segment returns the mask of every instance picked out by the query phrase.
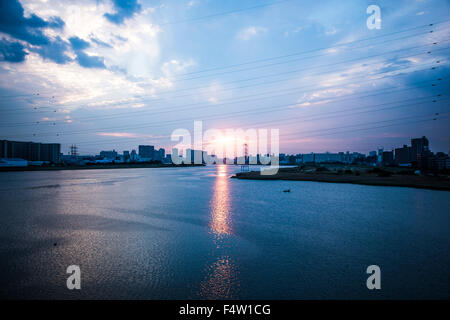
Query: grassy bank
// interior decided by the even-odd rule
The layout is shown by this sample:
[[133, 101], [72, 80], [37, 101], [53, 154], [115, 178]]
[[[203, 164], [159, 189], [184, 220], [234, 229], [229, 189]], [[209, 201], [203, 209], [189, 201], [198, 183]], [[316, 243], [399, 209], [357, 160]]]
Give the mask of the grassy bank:
[[259, 171], [244, 172], [238, 173], [231, 178], [258, 180], [280, 180], [303, 181], [309, 181], [335, 183], [346, 183], [379, 186], [389, 186], [404, 187], [428, 189], [450, 191], [450, 180], [448, 176], [444, 175], [416, 175], [410, 170], [398, 169], [396, 168], [382, 169], [363, 167], [356, 167], [344, 169], [333, 167], [319, 167], [301, 168], [281, 168], [276, 175], [261, 175]]

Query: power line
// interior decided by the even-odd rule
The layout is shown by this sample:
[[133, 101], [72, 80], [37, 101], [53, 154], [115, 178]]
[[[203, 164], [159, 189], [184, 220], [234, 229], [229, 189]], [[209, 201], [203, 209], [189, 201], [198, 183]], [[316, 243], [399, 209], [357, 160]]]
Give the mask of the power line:
[[[287, 74], [297, 73], [300, 71], [304, 71], [310, 69], [318, 68], [326, 66], [333, 66], [364, 59], [371, 58], [375, 56], [380, 56], [390, 54], [394, 52], [400, 52], [406, 50], [410, 50], [411, 48], [403, 48], [405, 49], [396, 50], [389, 52], [372, 56], [359, 58], [345, 61], [339, 62], [333, 64], [314, 66], [297, 70], [275, 74], [256, 77], [227, 82], [225, 84], [242, 82], [254, 80]], [[267, 84], [276, 83], [283, 80], [288, 80], [293, 77], [290, 77], [286, 79], [281, 79], [259, 83], [242, 86], [233, 87], [227, 88], [223, 88], [222, 91], [226, 91], [239, 89], [258, 86]], [[319, 76], [325, 73], [336, 72], [346, 70], [346, 67], [334, 70], [328, 70], [324, 72], [320, 72], [312, 75], [315, 76]], [[421, 53], [413, 54], [414, 55], [409, 54], [403, 57], [397, 57], [397, 59], [401, 59], [405, 57], [412, 57], [424, 54], [430, 54], [431, 51]], [[202, 86], [202, 87], [183, 89], [177, 92], [183, 91], [207, 88]], [[438, 49], [432, 51], [437, 52], [444, 50], [449, 49], [450, 47], [446, 47]], [[192, 93], [178, 96], [179, 97], [185, 97], [193, 95]], [[434, 46], [435, 44], [434, 42], [433, 44], [429, 44], [418, 47]], [[3, 111], [3, 113], [14, 113], [14, 111]], [[41, 113], [47, 113], [45, 110]], [[164, 100], [162, 99], [153, 99], [156, 100]], [[416, 49], [417, 47], [411, 47]], [[174, 97], [177, 98], [177, 96]]]
[[[181, 108], [174, 110], [166, 110], [158, 112], [154, 112], [154, 110], [141, 111], [116, 113], [109, 116], [98, 116], [71, 118], [72, 121], [94, 120], [97, 119], [105, 120], [127, 117], [141, 116], [145, 114], [153, 114], [151, 115], [191, 110], [195, 109], [195, 110], [214, 107], [247, 102], [252, 102], [260, 100], [266, 100], [271, 98], [282, 97], [292, 94], [298, 94], [298, 88], [294, 88], [294, 90], [290, 89], [290, 93], [285, 92], [269, 96], [262, 96], [258, 94], [249, 96], [257, 96], [259, 98], [239, 100], [231, 99], [231, 101], [214, 105], [208, 104], [196, 104], [180, 105]], [[348, 96], [359, 95], [370, 92], [372, 93], [358, 98], [366, 97], [395, 92], [417, 89], [428, 86], [433, 82], [437, 83], [447, 78], [439, 78], [437, 79], [427, 80], [414, 83], [411, 85], [424, 84], [421, 86], [408, 88], [404, 88], [399, 90], [390, 90], [384, 89], [373, 91], [360, 92], [356, 94], [346, 95], [344, 97]], [[30, 122], [0, 124], [4, 127], [29, 126], [37, 125], [36, 124], [35, 120]], [[326, 99], [313, 101], [315, 103], [320, 102], [324, 100], [332, 102], [349, 100], [341, 97], [338, 99]], [[49, 120], [47, 124], [58, 123], [64, 124], [67, 119], [61, 120]], [[299, 101], [290, 103], [293, 105], [299, 104]], [[381, 79], [389, 78], [387, 76]], [[43, 120], [39, 123], [45, 123]], [[311, 91], [312, 90], [307, 90], [303, 92]], [[189, 107], [193, 105], [195, 108]], [[317, 88], [313, 89], [317, 91]], [[274, 92], [280, 92], [279, 90]], [[176, 105], [171, 107], [177, 107]]]
[[[234, 112], [222, 114], [218, 114], [207, 117], [203, 117], [203, 119], [210, 120], [215, 120], [217, 116], [219, 119], [225, 119], [227, 115], [233, 117], [234, 115], [238, 115], [246, 114], [246, 115], [258, 113], [265, 113], [267, 109], [273, 109], [275, 108], [286, 107], [293, 104], [291, 103], [282, 105], [266, 107], [267, 108], [258, 108], [253, 110], [241, 111]], [[153, 123], [148, 123], [140, 125], [134, 125], [132, 129], [136, 129], [152, 127], [158, 127], [166, 125], [169, 123], [185, 122], [190, 121], [197, 120], [198, 117], [192, 117], [192, 118], [177, 120], [171, 120], [165, 122], [161, 121]], [[128, 128], [129, 126], [124, 127], [122, 126], [114, 126], [116, 127], [100, 128], [83, 130], [64, 132], [66, 133], [59, 133], [58, 135], [68, 134], [73, 135], [78, 134], [82, 134], [95, 132], [99, 132], [99, 130], [103, 130], [118, 129]], [[379, 106], [388, 105], [393, 103], [386, 103], [378, 105]], [[417, 100], [417, 98], [406, 100], [401, 101]], [[435, 97], [437, 98], [438, 96], [425, 97], [428, 98]], [[40, 135], [41, 137], [46, 135], [45, 133]], [[50, 135], [55, 135], [52, 133], [47, 133]], [[343, 111], [348, 111], [347, 109]], [[353, 111], [353, 109], [349, 111]]]
[[[265, 64], [258, 66], [250, 67], [242, 69], [232, 70], [216, 73], [183, 79], [173, 80], [171, 81], [174, 82], [193, 80], [203, 78], [220, 75], [229, 74], [233, 73], [238, 72], [253, 70], [270, 67], [280, 65], [297, 61], [304, 61], [304, 59], [308, 59], [320, 57], [325, 56], [331, 54], [327, 52], [324, 54], [312, 55], [310, 56], [297, 58], [285, 61], [271, 63], [269, 64]], [[390, 39], [376, 44], [377, 45], [383, 44], [388, 42], [395, 41], [403, 40], [420, 35], [426, 34], [429, 32], [423, 33], [410, 35], [394, 39]], [[354, 48], [350, 48], [353, 50], [356, 49], [367, 48], [367, 44], [363, 46]], [[439, 42], [432, 42], [433, 45]], [[374, 46], [371, 43], [369, 46]], [[332, 48], [334, 47], [329, 47], [328, 50]]]
[[423, 28], [430, 27], [450, 21], [450, 19], [445, 19], [437, 22], [426, 24], [414, 27], [393, 32], [376, 36], [340, 43], [333, 46], [323, 47], [318, 48], [304, 51], [296, 52], [289, 54], [260, 59], [241, 63], [224, 66], [216, 67], [211, 68], [193, 72], [186, 73], [183, 75], [189, 75], [207, 72], [219, 70], [228, 68], [232, 68], [245, 65], [252, 64], [290, 57], [304, 54], [336, 48], [348, 45], [365, 41], [368, 41], [393, 35], [406, 32]]
[[[301, 139], [316, 137], [321, 136], [332, 135], [344, 133], [351, 133], [361, 131], [377, 129], [394, 126], [409, 124], [416, 123], [432, 121], [436, 121], [436, 120], [449, 118], [450, 116], [441, 117], [437, 117], [436, 114], [433, 115], [426, 116], [432, 118], [413, 121], [409, 121], [395, 124], [388, 125], [378, 126], [349, 130], [339, 131], [340, 132], [326, 133], [317, 135], [301, 137]], [[387, 120], [390, 121], [395, 121], [399, 119], [394, 119], [396, 120]], [[418, 117], [410, 117], [408, 117], [413, 119]], [[441, 112], [444, 113], [449, 113], [447, 112]], [[419, 117], [424, 117], [422, 116], [424, 115], [420, 116]]]
[[263, 4], [245, 8], [232, 10], [213, 14], [203, 16], [199, 17], [191, 18], [175, 21], [157, 24], [160, 26], [171, 25], [189, 22], [194, 22], [208, 19], [220, 16], [228, 15], [252, 10], [259, 9], [276, 5], [281, 4], [286, 2], [290, 2], [293, 0], [282, 0], [274, 2]]
[[[230, 112], [218, 114], [214, 114], [210, 116], [206, 116], [201, 118], [208, 120], [213, 120], [217, 119], [222, 119], [232, 117], [236, 115], [261, 113], [268, 112], [265, 110], [272, 110], [275, 108], [289, 107], [295, 103], [286, 104], [274, 106], [270, 106], [263, 108], [250, 109], [250, 110], [234, 112]], [[80, 134], [92, 132], [97, 132], [101, 130], [121, 129], [126, 128], [131, 128], [128, 126], [115, 126], [113, 127], [99, 128], [74, 131], [60, 131], [55, 133], [49, 132], [42, 133], [38, 135], [32, 133], [17, 135], [14, 136], [34, 136], [32, 137], [41, 136], [62, 136], [68, 134]], [[190, 118], [178, 120], [161, 121], [153, 123], [147, 123], [139, 125], [133, 125], [133, 129], [145, 128], [150, 127], [155, 127], [182, 122], [197, 120], [198, 116], [193, 118]]]
[[[440, 117], [441, 114], [445, 114], [450, 113], [450, 111], [445, 111], [443, 112], [435, 113], [424, 115], [420, 115], [398, 118], [377, 121], [375, 122], [362, 123], [355, 125], [346, 126], [306, 131], [295, 133], [282, 134], [280, 137], [290, 136], [305, 133], [329, 131], [351, 127], [357, 127], [366, 125], [370, 125], [380, 123], [399, 121], [407, 120], [426, 117], [433, 117], [427, 120], [436, 120], [439, 118], [448, 118], [446, 117]], [[110, 140], [103, 141], [87, 142], [78, 142], [78, 144], [89, 145], [91, 146], [95, 145], [122, 142], [131, 142], [130, 139], [134, 141], [134, 140], [143, 139], [139, 137], [134, 138], [129, 138]], [[352, 132], [356, 132], [360, 130], [366, 130], [385, 127], [392, 126], [393, 125], [381, 126], [366, 128], [360, 128], [348, 130], [332, 133], [327, 133], [302, 137], [300, 138], [307, 138], [316, 137], [322, 135], [336, 134], [343, 133]], [[392, 124], [397, 125], [399, 124]]]

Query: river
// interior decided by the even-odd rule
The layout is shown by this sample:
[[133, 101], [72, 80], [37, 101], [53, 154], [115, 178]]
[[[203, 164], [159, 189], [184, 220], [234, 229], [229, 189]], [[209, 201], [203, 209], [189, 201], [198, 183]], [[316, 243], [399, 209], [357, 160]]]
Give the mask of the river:
[[[0, 294], [2, 298], [83, 299], [91, 298], [108, 299], [331, 299], [450, 298], [450, 196], [448, 192], [406, 188], [291, 181], [257, 181], [229, 179], [240, 168], [233, 166], [209, 166], [198, 168], [174, 168], [6, 172], [0, 173]], [[81, 290], [68, 290], [66, 285], [68, 265], [78, 265], [81, 270]], [[368, 290], [366, 285], [368, 265], [378, 265], [381, 270], [381, 290]]]

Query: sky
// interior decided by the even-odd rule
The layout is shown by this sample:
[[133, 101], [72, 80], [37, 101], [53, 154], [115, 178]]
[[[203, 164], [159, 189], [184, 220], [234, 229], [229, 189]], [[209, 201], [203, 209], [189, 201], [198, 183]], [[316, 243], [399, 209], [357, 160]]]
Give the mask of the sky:
[[[53, 0], [0, 0], [0, 139], [60, 143], [62, 153], [67, 154], [72, 144], [77, 144], [80, 154], [97, 154], [102, 150], [133, 150], [140, 144], [150, 144], [170, 150], [177, 143], [170, 140], [172, 131], [182, 128], [193, 131], [194, 120], [202, 121], [204, 129], [280, 129], [280, 153], [291, 153], [355, 151], [366, 153], [381, 147], [388, 150], [410, 143], [411, 138], [428, 136], [432, 151], [450, 152], [450, 92], [448, 59], [450, 55], [450, 2], [446, 0], [371, 1], [249, 0], [236, 1], [202, 0], [151, 1], [143, 0], [76, 0], [68, 2]], [[371, 15], [366, 12], [369, 5], [378, 5], [381, 14], [380, 29], [369, 29], [366, 21]]]

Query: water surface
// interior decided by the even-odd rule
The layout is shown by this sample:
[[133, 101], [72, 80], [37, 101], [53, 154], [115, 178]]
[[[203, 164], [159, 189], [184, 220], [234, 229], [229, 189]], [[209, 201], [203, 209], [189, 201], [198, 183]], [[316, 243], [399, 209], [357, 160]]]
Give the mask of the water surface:
[[[240, 167], [228, 166], [211, 166], [204, 168], [173, 168], [14, 172], [0, 173], [0, 296], [10, 298], [71, 298], [180, 299], [190, 298], [221, 299], [245, 298], [252, 299], [450, 298], [450, 232], [450, 200], [448, 192], [405, 188], [293, 181], [257, 181], [228, 179]], [[366, 267], [373, 264], [380, 265], [382, 274], [382, 290], [370, 292], [366, 287]], [[70, 265], [81, 266], [82, 289], [70, 291], [66, 287], [66, 268]], [[290, 187], [291, 193], [282, 192]]]

